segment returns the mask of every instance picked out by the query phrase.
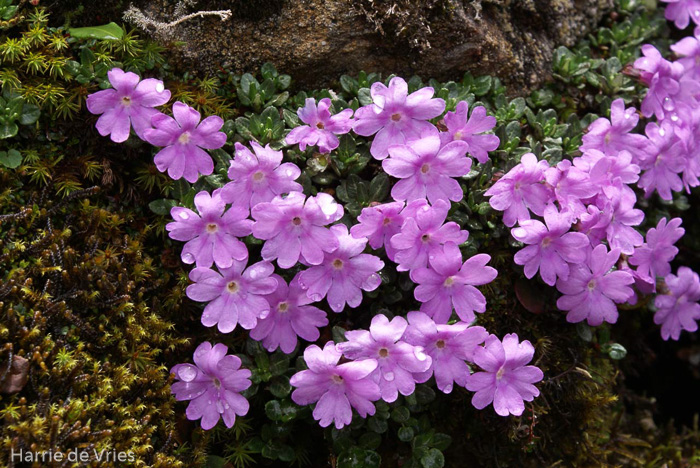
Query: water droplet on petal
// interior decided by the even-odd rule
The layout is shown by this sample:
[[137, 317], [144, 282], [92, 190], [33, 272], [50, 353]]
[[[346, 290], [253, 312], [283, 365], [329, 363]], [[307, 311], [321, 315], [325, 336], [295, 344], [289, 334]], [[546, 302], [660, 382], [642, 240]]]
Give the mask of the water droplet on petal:
[[625, 119], [629, 119], [630, 118], [630, 114], [629, 113], [625, 113], [624, 117]]
[[286, 172], [286, 174], [288, 177], [292, 177], [294, 173], [295, 172], [290, 169], [289, 168]]
[[177, 374], [180, 379], [185, 382], [191, 382], [197, 376], [198, 370], [195, 366], [187, 364], [181, 366], [178, 370]]
[[217, 400], [216, 403], [217, 410], [220, 414], [224, 413], [224, 408], [222, 402], [219, 400]]
[[664, 100], [664, 102], [663, 106], [664, 110], [669, 111], [673, 110], [675, 107], [674, 103], [673, 102], [670, 98], [666, 97]]
[[659, 131], [659, 135], [663, 137], [666, 133], [664, 129], [662, 128], [660, 128]]
[[390, 382], [394, 380], [395, 376], [393, 372], [388, 372], [384, 373], [384, 378], [385, 380]]
[[190, 253], [184, 253], [181, 258], [182, 258], [182, 261], [187, 264], [191, 264], [194, 263], [195, 259], [193, 255]]
[[250, 270], [250, 271], [249, 275], [251, 279], [255, 279], [258, 275], [257, 270], [255, 269]]
[[181, 219], [185, 220], [189, 219], [189, 215], [188, 213], [183, 211], [183, 212], [180, 213], [179, 216]]
[[224, 404], [224, 409], [226, 410], [230, 409], [230, 405], [227, 403]]
[[270, 314], [270, 310], [265, 310], [264, 312], [263, 310], [259, 316], [259, 319], [263, 319], [267, 318]]
[[679, 119], [677, 115], [675, 115], [675, 114], [671, 116], [671, 120], [675, 122], [679, 120], [677, 119]]
[[451, 393], [452, 389], [453, 389], [453, 385], [451, 383], [444, 388], [443, 392], [447, 394], [447, 393]]
[[414, 351], [414, 356], [420, 361], [424, 361], [429, 357], [423, 352], [425, 351], [421, 348], [416, 348]]
[[161, 93], [165, 90], [164, 85], [162, 82], [158, 82], [156, 86], [156, 92]]

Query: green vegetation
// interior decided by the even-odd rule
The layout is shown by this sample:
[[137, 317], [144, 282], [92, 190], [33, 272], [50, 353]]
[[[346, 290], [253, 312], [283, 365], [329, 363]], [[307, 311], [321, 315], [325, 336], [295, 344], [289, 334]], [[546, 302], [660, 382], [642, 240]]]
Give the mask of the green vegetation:
[[[421, 384], [414, 395], [378, 405], [376, 415], [340, 431], [318, 427], [308, 409], [291, 403], [289, 377], [303, 365], [298, 355], [269, 354], [242, 329], [225, 336], [200, 326], [200, 306], [184, 298], [187, 276], [179, 257], [180, 246], [163, 234], [171, 205], [191, 206], [196, 192], [222, 187], [235, 142], [255, 141], [285, 150], [285, 157], [304, 170], [300, 181], [309, 195], [323, 190], [336, 196], [352, 219], [369, 204], [387, 199], [389, 180], [369, 153], [368, 139], [346, 134], [332, 156], [284, 147], [284, 133], [297, 123], [296, 110], [307, 96], [332, 98], [334, 111], [368, 104], [370, 84], [391, 78], [372, 73], [340, 77], [335, 90], [297, 91], [290, 78], [266, 64], [257, 75], [222, 72], [202, 79], [167, 65], [165, 50], [127, 30], [79, 31], [50, 26], [49, 9], [9, 0], [0, 0], [0, 138], [4, 145], [0, 155], [0, 383], [0, 464], [7, 464], [10, 450], [86, 449], [132, 451], [138, 460], [132, 466], [184, 467], [311, 466], [361, 467], [524, 466], [589, 466], [682, 467], [700, 464], [699, 423], [680, 429], [653, 412], [652, 397], [628, 386], [628, 377], [648, 372], [651, 349], [661, 341], [644, 302], [624, 312], [620, 324], [595, 328], [568, 324], [554, 306], [555, 291], [518, 278], [508, 232], [483, 196], [492, 179], [512, 167], [529, 151], [554, 163], [578, 150], [584, 129], [618, 97], [637, 105], [644, 89], [623, 71], [648, 40], [667, 51], [669, 33], [660, 11], [647, 11], [632, 0], [620, 1], [616, 15], [574, 49], [559, 48], [554, 55], [553, 82], [525, 97], [510, 98], [499, 78], [464, 76], [461, 81], [442, 83], [410, 78], [410, 91], [430, 84], [452, 111], [459, 100], [486, 107], [496, 118], [501, 147], [461, 181], [468, 195], [449, 215], [471, 232], [464, 253], [488, 252], [500, 276], [484, 290], [490, 308], [478, 321], [498, 335], [516, 330], [535, 344], [537, 364], [545, 373], [541, 394], [520, 418], [505, 418], [471, 407], [469, 394], [458, 387], [448, 396]], [[99, 136], [83, 103], [87, 94], [108, 86], [105, 73], [114, 66], [163, 79], [175, 99], [224, 118], [228, 144], [214, 153], [216, 172], [194, 184], [170, 180], [152, 164], [153, 148], [132, 136], [124, 146]], [[251, 401], [250, 413], [229, 430], [220, 425], [206, 433], [184, 417], [184, 405], [170, 397], [168, 369], [175, 363], [189, 361], [197, 342], [224, 342], [253, 372], [253, 386], [243, 395]], [[375, 313], [403, 313], [416, 307], [407, 275], [384, 269], [382, 286], [358, 309], [328, 316], [332, 322], [319, 341], [343, 341], [343, 330], [366, 327]], [[655, 224], [659, 216], [682, 216], [700, 197], [679, 195], [668, 205], [649, 199], [645, 228]], [[685, 264], [700, 265], [700, 220], [687, 217], [681, 255]], [[686, 344], [662, 349], [674, 359]], [[258, 252], [259, 241], [248, 238], [250, 252]], [[652, 344], [640, 343], [641, 332]]]

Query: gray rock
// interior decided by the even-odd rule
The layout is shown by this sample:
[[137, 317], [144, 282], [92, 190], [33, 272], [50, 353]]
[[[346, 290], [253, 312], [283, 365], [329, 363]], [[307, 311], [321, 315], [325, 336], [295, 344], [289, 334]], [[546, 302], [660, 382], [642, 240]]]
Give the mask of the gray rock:
[[[177, 26], [171, 38], [185, 43], [174, 52], [184, 65], [194, 70], [215, 71], [225, 64], [238, 73], [255, 70], [264, 62], [271, 62], [282, 72], [292, 75], [298, 84], [307, 87], [327, 85], [344, 73], [354, 74], [361, 70], [394, 73], [407, 77], [416, 74], [425, 78], [458, 79], [467, 70], [478, 76], [487, 74], [500, 77], [510, 88], [511, 94], [522, 94], [547, 79], [553, 50], [560, 45], [571, 46], [592, 29], [612, 6], [612, 0], [358, 0], [239, 0], [233, 1], [212, 0], [197, 4], [196, 9], [233, 9], [233, 17], [225, 21], [212, 17], [194, 19]], [[144, 1], [135, 4], [153, 18], [168, 21], [173, 19], [173, 2]]]

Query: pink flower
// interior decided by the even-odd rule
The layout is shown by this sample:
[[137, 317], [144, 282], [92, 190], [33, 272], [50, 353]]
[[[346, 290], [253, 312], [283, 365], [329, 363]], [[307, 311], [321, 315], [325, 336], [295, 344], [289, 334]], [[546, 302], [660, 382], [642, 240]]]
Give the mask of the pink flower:
[[337, 344], [336, 347], [348, 358], [353, 360], [366, 359], [375, 359], [378, 364], [377, 369], [370, 375], [380, 387], [383, 400], [390, 403], [396, 401], [399, 393], [406, 396], [412, 394], [415, 390], [415, 379], [413, 374], [427, 371], [431, 366], [431, 358], [424, 353], [422, 347], [413, 345], [401, 340], [408, 324], [404, 318], [398, 316], [389, 321], [385, 315], [379, 314], [373, 317], [369, 331], [365, 330], [355, 330], [347, 331], [345, 335], [349, 341]]
[[163, 172], [167, 171], [169, 176], [175, 180], [182, 178], [192, 183], [198, 180], [199, 175], [211, 175], [215, 166], [210, 155], [202, 149], [219, 149], [226, 143], [226, 134], [219, 131], [223, 125], [223, 119], [217, 116], [209, 116], [200, 122], [201, 116], [196, 110], [178, 101], [173, 104], [173, 111], [174, 119], [164, 114], [157, 114], [152, 118], [151, 123], [155, 128], [145, 130], [144, 139], [153, 145], [165, 147], [156, 154], [154, 161], [159, 171]]
[[676, 27], [681, 30], [686, 28], [691, 20], [696, 24], [700, 24], [700, 1], [696, 0], [660, 0], [663, 2], [668, 3], [665, 10], [665, 18], [670, 21], [673, 21]]
[[470, 326], [462, 321], [452, 325], [437, 324], [423, 312], [408, 312], [408, 320], [409, 324], [404, 335], [404, 340], [412, 345], [423, 347], [426, 354], [432, 358], [432, 367], [423, 373], [414, 374], [417, 383], [424, 383], [434, 375], [438, 389], [447, 394], [451, 393], [455, 383], [460, 386], [465, 387], [470, 372], [469, 367], [465, 361], [472, 361], [475, 352], [488, 336], [488, 332], [481, 326]]
[[637, 185], [645, 191], [645, 196], [649, 197], [655, 189], [661, 198], [669, 201], [673, 199], [672, 192], [677, 192], [683, 190], [683, 185], [680, 175], [686, 167], [686, 147], [682, 140], [677, 136], [671, 121], [665, 120], [659, 125], [654, 122], [648, 123], [645, 129], [646, 134], [653, 145], [648, 154], [640, 161], [639, 165], [644, 172]]
[[551, 190], [543, 184], [545, 180], [545, 171], [549, 166], [547, 160], [538, 161], [536, 156], [530, 152], [521, 157], [521, 162], [502, 177], [484, 194], [492, 198], [488, 201], [493, 209], [504, 212], [503, 220], [507, 227], [511, 227], [517, 222], [530, 219], [530, 210], [538, 216], [542, 216], [545, 207], [552, 198]]
[[357, 110], [355, 114], [354, 130], [358, 135], [369, 136], [377, 133], [369, 150], [374, 158], [381, 160], [388, 156], [388, 148], [393, 145], [401, 145], [420, 138], [424, 132], [436, 132], [434, 126], [428, 121], [442, 114], [445, 108], [444, 100], [437, 98], [432, 98], [434, 92], [433, 88], [425, 87], [409, 95], [407, 83], [401, 77], [395, 77], [390, 81], [388, 89], [381, 81], [372, 84], [370, 91], [373, 103]]
[[212, 429], [222, 417], [227, 428], [231, 428], [235, 422], [236, 415], [241, 416], [246, 415], [249, 409], [249, 402], [239, 394], [251, 386], [251, 371], [247, 369], [241, 369], [241, 360], [233, 355], [226, 355], [228, 348], [222, 344], [216, 344], [213, 348], [210, 342], [204, 342], [199, 345], [194, 353], [194, 364], [176, 364], [170, 372], [175, 375], [176, 381], [171, 386], [171, 390], [177, 401], [191, 400], [186, 411], [187, 419], [194, 420], [201, 419], [201, 427], [205, 430]]
[[411, 277], [418, 285], [414, 292], [414, 298], [423, 303], [420, 310], [431, 317], [437, 323], [447, 323], [451, 316], [453, 306], [461, 321], [469, 323], [475, 320], [475, 312], [485, 312], [486, 300], [482, 293], [473, 286], [483, 285], [492, 281], [497, 275], [497, 271], [493, 268], [485, 265], [491, 258], [486, 254], [479, 254], [472, 257], [463, 263], [460, 250], [453, 242], [447, 242], [441, 250], [437, 250], [430, 258], [430, 268], [420, 268], [413, 271]]
[[302, 186], [295, 181], [301, 174], [300, 170], [294, 163], [282, 163], [283, 153], [270, 148], [269, 144], [264, 147], [251, 140], [250, 144], [254, 151], [255, 155], [246, 147], [239, 143], [235, 143], [235, 156], [228, 171], [228, 176], [231, 181], [222, 188], [222, 197], [226, 202], [252, 209], [259, 203], [270, 202], [277, 196], [292, 192], [302, 192]]
[[544, 217], [546, 225], [536, 220], [526, 220], [521, 222], [520, 226], [511, 230], [513, 237], [519, 241], [529, 245], [517, 252], [514, 258], [515, 264], [524, 265], [524, 273], [527, 278], [532, 278], [539, 269], [543, 282], [554, 287], [557, 277], [565, 280], [569, 278], [569, 263], [579, 264], [585, 261], [587, 251], [590, 247], [590, 242], [585, 234], [576, 232], [569, 232], [571, 225], [569, 219], [561, 214], [554, 205], [549, 205], [544, 212]]
[[309, 369], [298, 372], [290, 378], [290, 384], [296, 388], [292, 394], [292, 400], [299, 405], [308, 405], [317, 402], [312, 414], [322, 427], [327, 427], [334, 421], [336, 429], [340, 429], [352, 422], [352, 407], [364, 418], [368, 415], [374, 415], [376, 411], [373, 401], [379, 400], [381, 396], [380, 388], [369, 376], [377, 367], [377, 360], [368, 359], [337, 365], [342, 355], [333, 342], [327, 342], [322, 351], [317, 345], [308, 346], [304, 352], [304, 358]]
[[354, 238], [349, 234], [346, 226], [341, 224], [331, 226], [330, 230], [336, 237], [338, 241], [338, 248], [332, 252], [326, 253], [323, 262], [300, 273], [299, 278], [299, 283], [302, 288], [307, 289], [307, 295], [314, 301], [319, 301], [327, 296], [329, 305], [334, 312], [340, 312], [344, 309], [346, 304], [353, 309], [362, 302], [362, 290], [373, 291], [381, 284], [381, 277], [376, 273], [384, 267], [384, 263], [378, 257], [362, 253], [367, 243], [367, 238]]
[[[545, 172], [545, 177], [547, 182], [554, 190], [554, 199], [559, 203], [562, 213], [566, 212], [571, 214], [572, 218], [577, 218], [586, 212], [585, 200], [597, 195], [602, 188], [591, 183], [590, 176], [588, 169], [583, 170], [573, 164], [568, 160], [563, 160], [554, 167], [549, 168]], [[582, 161], [576, 161], [580, 164], [586, 159], [578, 158]], [[535, 213], [541, 216], [541, 213]]]
[[424, 200], [417, 200], [408, 204], [416, 213], [412, 216], [406, 216], [400, 232], [391, 238], [391, 245], [396, 250], [395, 261], [399, 263], [397, 271], [408, 271], [427, 266], [429, 256], [436, 254], [441, 246], [448, 241], [459, 245], [467, 240], [469, 233], [465, 230], [461, 230], [458, 224], [454, 222], [445, 222], [450, 207], [449, 203], [441, 200], [431, 206]]
[[497, 414], [501, 416], [521, 416], [524, 410], [524, 401], [532, 401], [540, 392], [533, 384], [542, 380], [544, 376], [539, 368], [528, 364], [534, 356], [534, 346], [528, 341], [519, 342], [518, 336], [514, 333], [505, 335], [502, 342], [494, 335], [490, 335], [486, 340], [484, 347], [478, 347], [474, 353], [474, 363], [482, 368], [484, 372], [477, 372], [469, 376], [466, 385], [467, 389], [476, 392], [472, 399], [472, 403], [476, 409], [482, 409], [492, 403]]
[[697, 273], [686, 267], [679, 267], [677, 276], [670, 274], [664, 279], [669, 292], [669, 295], [657, 295], [655, 301], [656, 312], [654, 316], [654, 322], [661, 326], [661, 335], [664, 340], [672, 339], [678, 340], [682, 329], [692, 333], [698, 330], [697, 322], [700, 318], [700, 281]]
[[286, 144], [290, 145], [299, 143], [299, 147], [303, 152], [307, 146], [317, 145], [321, 153], [329, 153], [340, 145], [337, 135], [348, 133], [352, 128], [352, 109], [345, 109], [339, 113], [331, 116], [329, 109], [332, 101], [327, 97], [320, 100], [317, 108], [315, 98], [306, 98], [305, 107], [297, 109], [297, 113], [301, 120], [308, 125], [296, 127], [290, 131], [285, 140]]
[[270, 276], [278, 281], [276, 290], [266, 296], [270, 309], [270, 314], [258, 321], [256, 326], [250, 332], [250, 337], [263, 343], [264, 348], [271, 352], [275, 351], [278, 347], [286, 354], [291, 354], [295, 349], [297, 342], [297, 336], [307, 341], [313, 342], [319, 339], [320, 335], [318, 328], [329, 324], [325, 311], [309, 305], [312, 301], [307, 297], [306, 292], [299, 285], [298, 281], [299, 275], [295, 276], [288, 286], [281, 276], [274, 274]]
[[306, 198], [302, 192], [292, 192], [284, 198], [278, 195], [272, 201], [255, 205], [252, 210], [252, 216], [255, 220], [253, 227], [253, 235], [259, 239], [266, 240], [262, 250], [262, 257], [267, 261], [277, 260], [278, 265], [283, 269], [291, 268], [301, 259], [309, 265], [319, 265], [324, 259], [324, 253], [330, 253], [338, 248], [339, 242], [336, 236], [325, 226], [338, 220], [343, 216], [343, 207], [337, 204], [331, 195], [322, 192], [313, 197]]
[[444, 121], [448, 131], [440, 133], [441, 142], [444, 145], [452, 141], [459, 140], [464, 141], [469, 145], [468, 150], [469, 154], [483, 164], [488, 160], [488, 152], [498, 148], [500, 141], [498, 137], [491, 134], [481, 135], [481, 133], [488, 131], [494, 128], [497, 122], [495, 117], [486, 115], [486, 109], [482, 106], [475, 107], [468, 119], [469, 104], [465, 101], [461, 101], [457, 104], [455, 112], [449, 112], [444, 116]]
[[151, 128], [151, 118], [159, 113], [153, 108], [165, 104], [171, 97], [170, 91], [164, 89], [163, 82], [156, 79], [145, 79], [140, 81], [139, 76], [131, 72], [125, 72], [118, 68], [113, 68], [107, 73], [109, 81], [114, 88], [99, 91], [88, 96], [86, 102], [88, 110], [93, 114], [102, 114], [95, 125], [101, 136], [110, 135], [111, 140], [118, 143], [128, 140], [131, 126], [139, 137], [143, 139], [145, 130]]
[[647, 138], [643, 135], [631, 133], [638, 123], [639, 117], [637, 109], [633, 107], [625, 108], [624, 100], [620, 98], [612, 102], [610, 120], [600, 117], [589, 125], [587, 133], [583, 135], [583, 143], [579, 149], [584, 153], [591, 150], [597, 150], [609, 156], [613, 156], [624, 150], [638, 152], [644, 151], [648, 144]]
[[618, 317], [618, 311], [615, 303], [624, 303], [634, 294], [630, 286], [635, 281], [630, 273], [623, 271], [610, 271], [619, 258], [620, 254], [619, 248], [608, 252], [606, 246], [601, 244], [594, 248], [591, 252], [587, 263], [572, 265], [569, 277], [566, 281], [560, 279], [557, 283], [557, 289], [565, 295], [558, 299], [557, 306], [560, 310], [568, 311], [567, 322], [576, 323], [585, 320], [592, 326], [598, 326], [604, 322], [615, 323]]
[[671, 267], [670, 263], [675, 257], [678, 252], [678, 248], [673, 245], [684, 235], [685, 231], [681, 226], [682, 220], [679, 218], [675, 218], [668, 222], [666, 218], [661, 218], [655, 228], [651, 228], [647, 231], [645, 243], [635, 249], [634, 253], [629, 259], [630, 264], [637, 266], [637, 273], [644, 278], [647, 278], [654, 282], [658, 276], [665, 277], [671, 273]]
[[389, 258], [393, 261], [396, 252], [390, 243], [391, 237], [399, 232], [404, 219], [402, 212], [404, 206], [404, 202], [392, 202], [364, 208], [361, 213], [357, 218], [358, 224], [353, 225], [350, 230], [351, 235], [356, 238], [366, 237], [371, 247], [376, 250], [380, 248], [384, 247]]
[[453, 178], [468, 175], [471, 165], [471, 160], [466, 155], [468, 144], [462, 141], [453, 141], [441, 147], [440, 139], [437, 133], [423, 138], [409, 142], [404, 145], [391, 145], [388, 150], [390, 157], [383, 161], [382, 166], [386, 173], [400, 179], [392, 188], [391, 195], [397, 201], [412, 200], [426, 198], [433, 204], [439, 200], [451, 201], [460, 201], [464, 195], [460, 183]]
[[186, 293], [189, 298], [195, 301], [208, 303], [204, 310], [201, 321], [204, 326], [210, 327], [218, 324], [218, 330], [222, 333], [228, 333], [234, 330], [238, 323], [243, 328], [249, 330], [256, 326], [258, 319], [264, 319], [270, 312], [270, 305], [264, 296], [273, 293], [277, 286], [277, 280], [272, 275], [274, 268], [269, 262], [258, 262], [245, 269], [246, 262], [234, 261], [233, 266], [229, 268], [222, 268], [220, 273], [208, 268], [196, 268], [191, 271], [189, 277], [194, 283], [187, 287]]
[[216, 190], [212, 195], [205, 191], [200, 191], [193, 200], [199, 214], [187, 208], [181, 207], [172, 207], [171, 212], [174, 221], [166, 225], [166, 229], [169, 233], [169, 237], [175, 240], [187, 242], [183, 248], [181, 255], [182, 261], [187, 264], [196, 263], [197, 267], [210, 267], [214, 263], [220, 268], [227, 268], [231, 266], [234, 260], [241, 261], [247, 260], [248, 256], [247, 246], [237, 238], [249, 235], [252, 231], [253, 222], [248, 219], [248, 210], [240, 207], [232, 207], [226, 210], [224, 202], [221, 197], [220, 191]]

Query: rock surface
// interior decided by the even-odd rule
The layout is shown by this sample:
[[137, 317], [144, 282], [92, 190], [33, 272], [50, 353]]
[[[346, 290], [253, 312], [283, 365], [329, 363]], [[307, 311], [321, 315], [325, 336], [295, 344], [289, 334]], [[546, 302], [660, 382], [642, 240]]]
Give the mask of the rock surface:
[[[352, 0], [206, 0], [187, 11], [233, 9], [233, 17], [225, 21], [212, 17], [192, 19], [179, 25], [172, 31], [172, 39], [185, 42], [176, 53], [193, 70], [214, 70], [223, 65], [238, 73], [255, 70], [264, 62], [271, 62], [282, 72], [292, 75], [298, 84], [306, 87], [326, 85], [345, 73], [354, 74], [361, 70], [400, 74], [404, 76], [419, 75], [424, 78], [459, 79], [465, 70], [477, 75], [498, 75], [510, 88], [512, 94], [521, 94], [547, 79], [553, 50], [560, 45], [572, 45], [593, 28], [612, 4], [612, 0]], [[134, 4], [149, 16], [162, 21], [173, 21], [173, 2], [142, 0]]]

